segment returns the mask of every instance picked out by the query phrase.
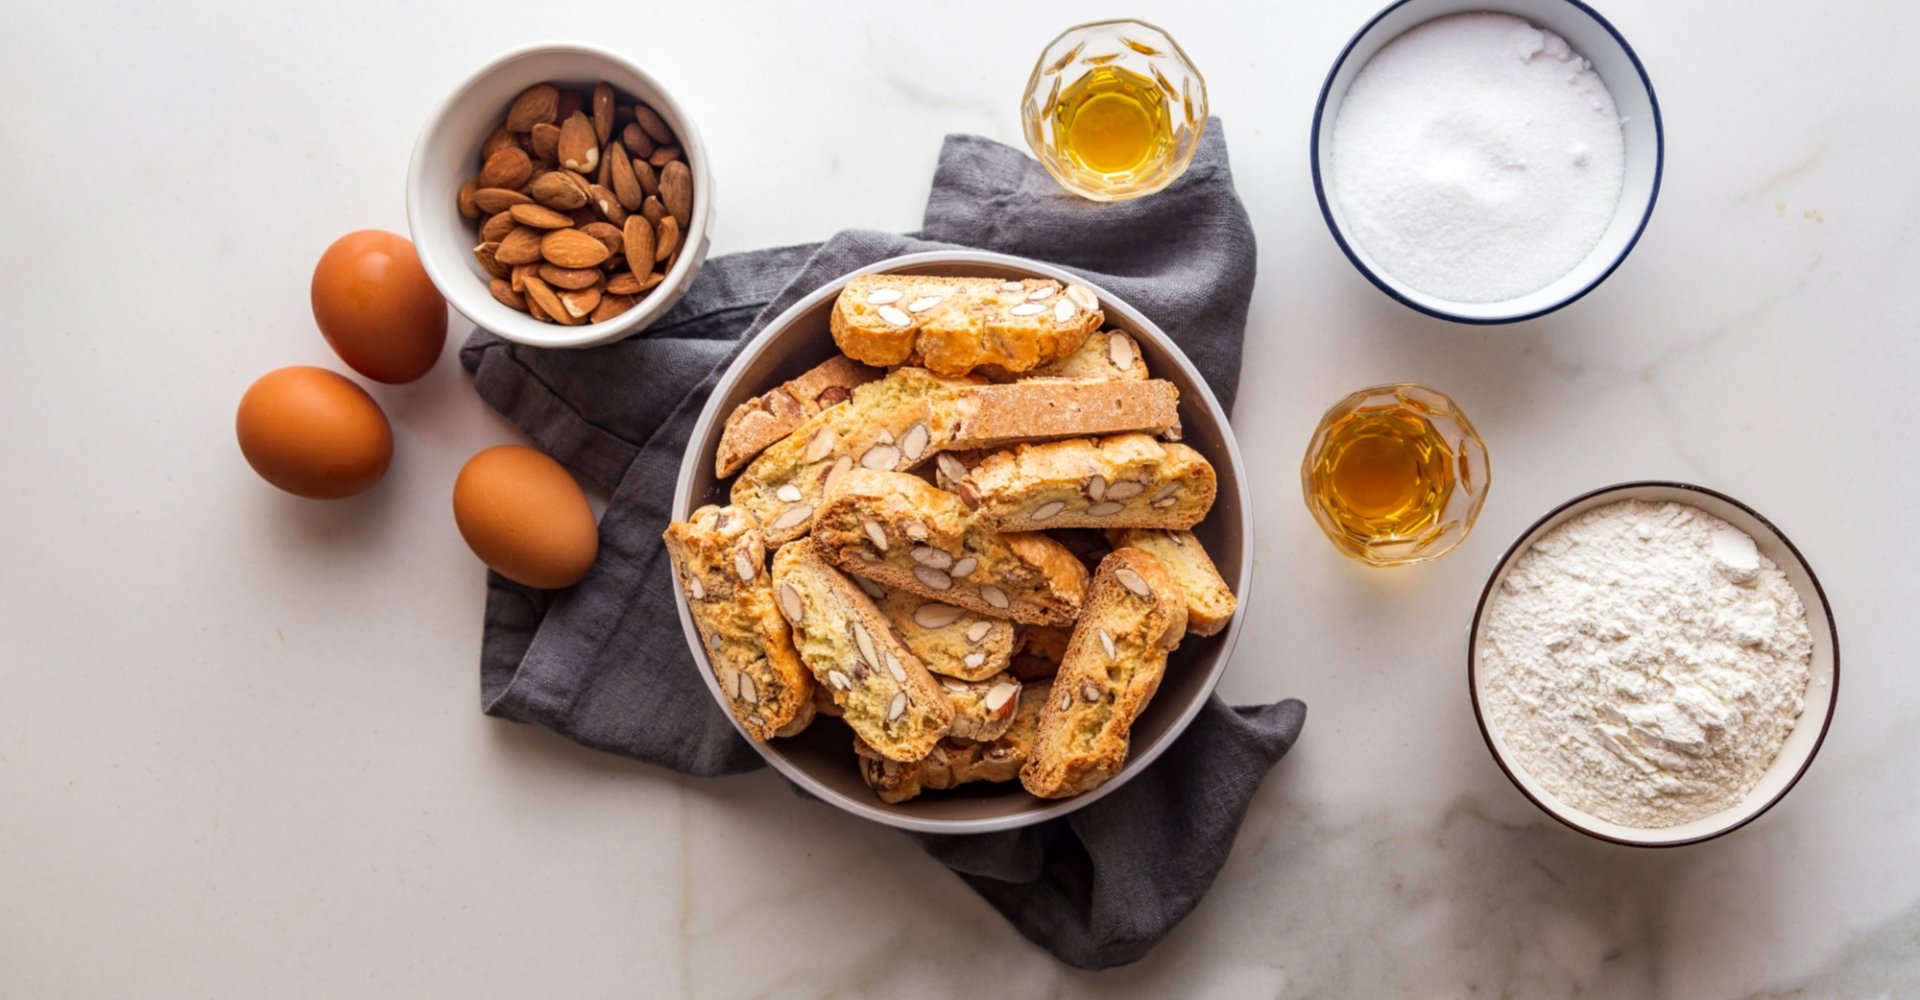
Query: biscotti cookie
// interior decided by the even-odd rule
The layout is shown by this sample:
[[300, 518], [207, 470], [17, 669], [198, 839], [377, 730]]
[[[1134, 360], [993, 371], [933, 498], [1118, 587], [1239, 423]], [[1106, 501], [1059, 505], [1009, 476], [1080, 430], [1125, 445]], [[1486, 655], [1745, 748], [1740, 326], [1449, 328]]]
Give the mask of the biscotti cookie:
[[791, 434], [767, 448], [746, 469], [731, 489], [732, 500], [759, 517], [769, 543], [777, 546], [805, 534], [828, 481], [854, 468], [907, 469], [930, 457], [949, 437], [953, 393], [968, 382], [940, 378], [920, 368], [902, 368], [879, 380], [856, 387], [846, 405], [832, 407], [803, 422]]
[[1010, 280], [902, 275], [863, 275], [850, 280], [835, 301], [830, 323], [833, 339], [851, 359], [882, 367], [914, 363], [940, 374], [961, 375], [988, 364], [1019, 373], [1076, 351], [1104, 318], [1090, 289], [1045, 279]]
[[1036, 741], [1021, 772], [1022, 785], [1041, 798], [1057, 798], [1080, 794], [1099, 786], [1119, 771], [1127, 758], [1131, 725], [1159, 687], [1169, 653], [1185, 634], [1186, 599], [1158, 559], [1138, 549], [1120, 548], [1109, 555], [1093, 578], [1085, 613], [1079, 618], [1048, 702], [1043, 706]]
[[1092, 437], [1136, 431], [1178, 436], [1178, 388], [1165, 379], [1131, 380], [1031, 378], [1004, 384], [973, 385], [955, 394], [950, 431], [940, 450], [995, 448], [1018, 442], [1073, 437]]
[[773, 583], [779, 610], [794, 629], [794, 640], [801, 658], [818, 683], [830, 689], [846, 723], [881, 754], [895, 760], [919, 760], [949, 731], [953, 720], [952, 699], [903, 644], [867, 595], [826, 561], [809, 539], [780, 547], [774, 558]]
[[939, 683], [948, 692], [954, 708], [954, 718], [949, 734], [950, 738], [977, 741], [991, 740], [1004, 733], [1011, 722], [1015, 711], [1014, 699], [1021, 691], [1021, 681], [1005, 673], [981, 681], [964, 681], [953, 678], [940, 678]]
[[1075, 352], [1037, 366], [1029, 372], [1015, 372], [995, 366], [984, 367], [977, 372], [993, 382], [1007, 382], [1029, 377], [1056, 377], [1078, 379], [1126, 379], [1143, 380], [1149, 377], [1147, 367], [1140, 355], [1137, 342], [1128, 334], [1117, 330], [1092, 333]]
[[1152, 554], [1163, 564], [1187, 598], [1188, 610], [1187, 632], [1193, 635], [1210, 636], [1218, 633], [1228, 624], [1236, 610], [1236, 598], [1219, 573], [1215, 565], [1198, 540], [1191, 532], [1147, 529], [1121, 529], [1108, 533], [1114, 547], [1132, 546]]
[[1035, 624], [1065, 624], [1073, 621], [1082, 606], [1088, 571], [1060, 544], [1037, 533], [999, 534], [976, 523], [960, 499], [908, 474], [858, 469], [841, 476], [814, 520], [813, 536], [826, 558], [841, 568], [890, 588], [901, 589], [988, 616]]
[[882, 801], [895, 804], [914, 798], [924, 790], [944, 790], [975, 782], [1008, 782], [1017, 778], [1036, 734], [1040, 712], [1052, 689], [1049, 682], [1024, 686], [1017, 697], [1014, 718], [1005, 732], [989, 743], [951, 739], [943, 740], [920, 762], [899, 762], [884, 758], [856, 736], [853, 742], [863, 778]]
[[856, 578], [870, 594], [877, 589], [881, 595], [875, 601], [922, 664], [935, 674], [967, 680], [985, 680], [1006, 669], [1014, 643], [1014, 625], [1006, 620], [980, 616], [962, 608], [903, 590], [889, 590]]
[[1025, 531], [1077, 527], [1126, 527], [1186, 529], [1201, 521], [1214, 503], [1217, 487], [1214, 469], [1197, 451], [1183, 444], [1160, 442], [1147, 435], [1134, 432], [1095, 440], [1081, 439], [1020, 446], [991, 455], [970, 469], [957, 491], [980, 520], [999, 531]]
[[715, 473], [718, 478], [730, 477], [761, 451], [794, 431], [802, 422], [827, 408], [850, 399], [853, 388], [880, 378], [885, 373], [837, 354], [817, 367], [736, 407], [727, 420], [716, 451]]
[[681, 587], [719, 685], [732, 711], [753, 739], [764, 741], [781, 733], [810, 706], [815, 681], [797, 655], [786, 622], [778, 611], [772, 585], [765, 570], [766, 549], [752, 517], [737, 507], [708, 506], [697, 509], [687, 521], [671, 523], [663, 534], [675, 576]]

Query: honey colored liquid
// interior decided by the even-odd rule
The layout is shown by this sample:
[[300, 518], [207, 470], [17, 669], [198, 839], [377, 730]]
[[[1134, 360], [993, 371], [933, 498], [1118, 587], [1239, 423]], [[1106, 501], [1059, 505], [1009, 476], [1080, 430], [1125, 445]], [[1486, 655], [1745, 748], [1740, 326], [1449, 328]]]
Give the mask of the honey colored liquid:
[[1084, 170], [1109, 176], [1115, 183], [1122, 183], [1154, 167], [1173, 152], [1173, 132], [1162, 88], [1152, 79], [1119, 67], [1100, 66], [1062, 90], [1054, 111], [1057, 141], [1061, 154]]
[[1320, 460], [1313, 467], [1309, 478], [1315, 500], [1342, 531], [1359, 540], [1413, 537], [1437, 524], [1455, 485], [1455, 456], [1425, 417], [1408, 408], [1359, 410], [1343, 418], [1329, 430]]

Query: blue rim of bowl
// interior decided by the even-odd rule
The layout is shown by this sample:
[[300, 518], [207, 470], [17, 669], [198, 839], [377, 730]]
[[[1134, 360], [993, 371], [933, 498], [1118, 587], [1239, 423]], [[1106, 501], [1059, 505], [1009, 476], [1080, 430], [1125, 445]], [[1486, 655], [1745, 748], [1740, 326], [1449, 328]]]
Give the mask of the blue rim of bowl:
[[1546, 307], [1526, 313], [1502, 317], [1469, 317], [1430, 307], [1401, 294], [1364, 262], [1342, 233], [1332, 213], [1321, 172], [1320, 139], [1322, 122], [1333, 81], [1357, 45], [1383, 19], [1414, 0], [1397, 0], [1373, 16], [1347, 42], [1329, 70], [1319, 94], [1312, 119], [1310, 139], [1310, 167], [1315, 196], [1328, 229], [1346, 258], [1374, 285], [1391, 298], [1420, 313], [1457, 323], [1488, 326], [1521, 322], [1546, 315], [1576, 302], [1604, 282], [1625, 260], [1647, 228], [1660, 192], [1664, 165], [1664, 125], [1657, 94], [1640, 58], [1621, 33], [1601, 13], [1580, 0], [1561, 0], [1594, 20], [1612, 36], [1628, 57], [1648, 94], [1656, 140], [1656, 157], [1651, 190], [1636, 229], [1615, 259], [1591, 281], [1570, 295]]
[[[1468, 693], [1478, 727], [1491, 756], [1504, 775], [1525, 798], [1557, 822], [1594, 839], [1629, 847], [1661, 849], [1693, 845], [1725, 836], [1753, 822], [1785, 798], [1811, 766], [1827, 739], [1838, 702], [1841, 676], [1841, 652], [1837, 628], [1828, 597], [1811, 564], [1796, 545], [1776, 524], [1744, 502], [1711, 488], [1678, 481], [1662, 480], [1638, 480], [1611, 484], [1582, 493], [1550, 509], [1522, 531], [1496, 563], [1480, 595], [1468, 631], [1467, 660]], [[1607, 494], [1645, 487], [1672, 489], [1709, 496], [1747, 513], [1779, 540], [1804, 570], [1824, 613], [1833, 657], [1831, 695], [1814, 742], [1792, 777], [1771, 799], [1735, 823], [1704, 835], [1671, 841], [1639, 841], [1612, 836], [1581, 826], [1530, 792], [1496, 747], [1491, 729], [1483, 713], [1477, 688], [1477, 637], [1493, 588], [1508, 565], [1533, 542], [1543, 526], [1566, 510]]]

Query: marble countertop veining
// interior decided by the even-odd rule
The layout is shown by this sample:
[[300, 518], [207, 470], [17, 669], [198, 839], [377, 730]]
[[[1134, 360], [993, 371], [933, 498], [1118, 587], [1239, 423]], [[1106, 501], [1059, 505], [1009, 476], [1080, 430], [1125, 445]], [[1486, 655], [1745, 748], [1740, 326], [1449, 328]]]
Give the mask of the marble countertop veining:
[[[1920, 994], [1920, 672], [1913, 664], [1920, 395], [1920, 69], [1912, 4], [1601, 2], [1650, 68], [1670, 135], [1665, 186], [1645, 240], [1605, 286], [1566, 312], [1510, 329], [1455, 328], [1392, 304], [1351, 269], [1324, 230], [1308, 183], [1307, 126], [1323, 71], [1375, 2], [1136, 7], [1175, 35], [1207, 74], [1262, 254], [1235, 427], [1251, 463], [1259, 535], [1249, 626], [1222, 688], [1236, 702], [1300, 696], [1312, 706], [1303, 740], [1261, 789], [1221, 880], [1185, 924], [1141, 964], [1096, 975], [1060, 967], [902, 837], [794, 797], [770, 774], [693, 782], [480, 716], [475, 681], [483, 580], [447, 515], [449, 483], [469, 453], [517, 434], [472, 395], [452, 353], [420, 384], [373, 389], [396, 425], [399, 452], [386, 482], [362, 499], [323, 505], [280, 496], [250, 475], [232, 444], [232, 408], [252, 377], [283, 364], [336, 362], [312, 327], [305, 289], [317, 253], [348, 228], [403, 228], [403, 172], [417, 126], [452, 85], [496, 52], [545, 35], [588, 37], [630, 53], [669, 83], [699, 118], [718, 174], [715, 253], [816, 239], [839, 227], [914, 228], [942, 134], [964, 130], [1018, 143], [1014, 105], [1034, 54], [1060, 27], [1113, 12], [1090, 4], [572, 4], [559, 9], [476, 0], [460, 5], [16, 4], [0, 75], [8, 355], [0, 377], [0, 994], [21, 997], [833, 996], [1290, 997], [1870, 997]], [[1695, 480], [1748, 500], [1799, 542], [1826, 583], [1842, 633], [1843, 681], [1834, 732], [1797, 791], [1753, 826], [1708, 845], [1650, 853], [1592, 842], [1543, 818], [1514, 791], [1486, 755], [1466, 700], [1463, 629], [1487, 570], [1537, 513], [1587, 487], [1647, 476]], [[1301, 507], [1295, 463], [1321, 410], [1354, 387], [1410, 377], [1450, 392], [1489, 442], [1494, 486], [1473, 538], [1442, 562], [1395, 572], [1370, 571], [1335, 554]]]

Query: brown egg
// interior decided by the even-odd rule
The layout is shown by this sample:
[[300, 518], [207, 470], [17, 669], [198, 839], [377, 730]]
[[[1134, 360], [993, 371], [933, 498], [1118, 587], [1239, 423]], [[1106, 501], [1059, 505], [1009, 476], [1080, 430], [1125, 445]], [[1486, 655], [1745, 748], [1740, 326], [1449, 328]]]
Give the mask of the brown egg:
[[383, 231], [365, 230], [347, 234], [329, 247], [315, 267], [310, 290], [313, 313], [323, 336], [347, 365], [368, 378], [391, 384], [411, 382], [425, 374], [441, 355], [447, 328], [446, 306], [421, 265], [412, 243], [403, 237]]
[[587, 574], [598, 552], [597, 527], [584, 492], [558, 462], [535, 449], [517, 446], [497, 446], [477, 453], [463, 467], [454, 484], [453, 507], [457, 526], [472, 551], [495, 572], [526, 586], [549, 589], [569, 587]]
[[235, 423], [240, 448], [251, 467], [271, 484], [296, 495], [318, 499], [338, 499], [360, 493], [378, 482], [390, 464], [394, 444], [389, 422], [377, 403], [359, 386], [341, 375], [317, 367], [297, 366], [275, 370], [257, 380], [242, 397]]

